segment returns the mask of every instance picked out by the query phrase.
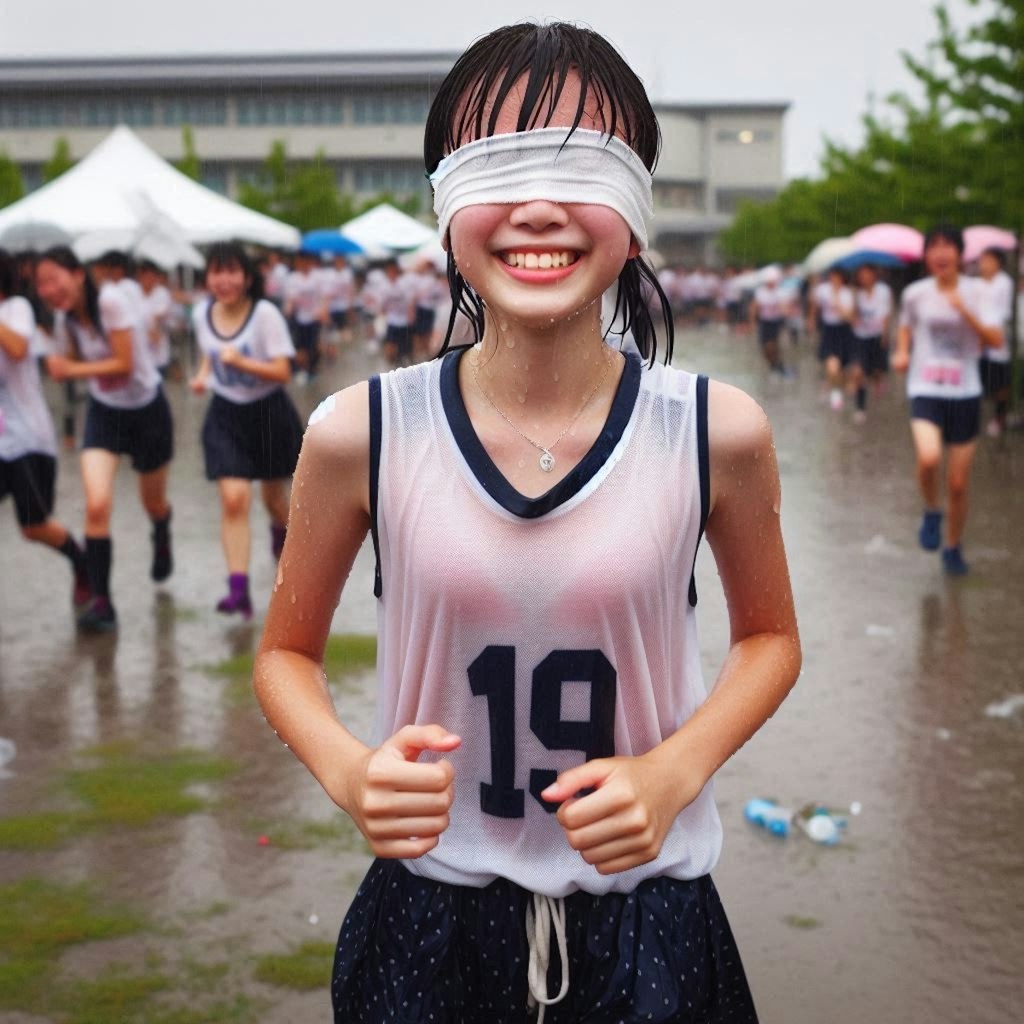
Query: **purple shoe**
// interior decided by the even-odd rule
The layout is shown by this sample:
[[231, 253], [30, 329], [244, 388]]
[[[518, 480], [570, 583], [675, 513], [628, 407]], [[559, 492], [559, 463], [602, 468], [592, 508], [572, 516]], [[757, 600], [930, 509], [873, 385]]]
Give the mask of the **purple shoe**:
[[252, 618], [253, 610], [248, 588], [248, 574], [231, 574], [228, 579], [229, 593], [217, 603], [216, 609], [219, 613], [228, 614], [238, 613], [247, 621]]

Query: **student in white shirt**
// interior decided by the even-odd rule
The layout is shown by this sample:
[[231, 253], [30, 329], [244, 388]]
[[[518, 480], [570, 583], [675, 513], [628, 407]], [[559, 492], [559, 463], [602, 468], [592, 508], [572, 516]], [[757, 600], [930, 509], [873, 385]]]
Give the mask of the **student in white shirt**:
[[319, 343], [321, 330], [328, 320], [327, 305], [324, 298], [318, 274], [318, 255], [308, 252], [298, 252], [295, 258], [295, 269], [288, 277], [285, 283], [285, 299], [284, 312], [292, 326], [296, 353], [296, 362], [301, 375], [296, 377], [304, 382], [314, 378], [318, 370], [320, 354]]
[[9, 254], [0, 249], [0, 500], [12, 496], [20, 530], [25, 539], [51, 548], [69, 559], [74, 576], [73, 604], [80, 609], [91, 599], [84, 552], [66, 527], [53, 517], [57, 460], [54, 428], [41, 387], [38, 359], [42, 354], [32, 306], [25, 297], [18, 295], [14, 262]]
[[845, 273], [839, 268], [832, 267], [828, 269], [827, 279], [816, 286], [811, 293], [811, 301], [808, 317], [808, 329], [818, 325], [820, 320], [819, 360], [824, 363], [825, 373], [830, 389], [829, 397], [831, 408], [835, 411], [842, 411], [844, 404], [843, 390], [845, 369], [850, 361], [852, 336], [850, 325], [854, 317], [854, 307], [853, 294], [847, 285]]
[[779, 286], [781, 282], [781, 272], [775, 267], [770, 267], [765, 272], [762, 284], [756, 289], [750, 311], [751, 326], [756, 328], [761, 350], [770, 370], [784, 377], [792, 376], [783, 362], [780, 347], [780, 338], [789, 308], [789, 299]]
[[995, 405], [995, 412], [986, 429], [988, 436], [997, 438], [1005, 431], [1011, 383], [1011, 356], [1009, 338], [1014, 288], [1012, 280], [1003, 268], [1003, 253], [996, 249], [990, 248], [983, 252], [978, 262], [980, 276], [988, 290], [993, 308], [1003, 313], [1004, 335], [1002, 344], [997, 348], [988, 348], [981, 354], [979, 366], [985, 397], [993, 401]]
[[52, 309], [63, 316], [67, 347], [65, 354], [50, 355], [46, 364], [54, 380], [87, 379], [89, 396], [81, 458], [81, 469], [86, 502], [86, 557], [92, 600], [77, 619], [79, 628], [87, 632], [106, 632], [117, 628], [117, 618], [110, 595], [109, 580], [112, 558], [111, 520], [115, 479], [121, 455], [129, 455], [139, 476], [140, 499], [152, 525], [153, 555], [149, 574], [156, 583], [165, 580], [173, 570], [170, 530], [171, 508], [167, 498], [168, 471], [173, 454], [173, 423], [170, 408], [161, 386], [161, 377], [153, 362], [139, 302], [123, 281], [118, 284], [99, 263], [88, 274], [70, 248], [58, 246], [43, 253], [35, 269], [38, 296]]
[[192, 325], [203, 360], [190, 386], [195, 393], [213, 392], [203, 424], [202, 439], [207, 480], [217, 480], [222, 506], [221, 537], [229, 575], [227, 595], [216, 604], [217, 612], [251, 618], [253, 609], [249, 591], [250, 521], [252, 483], [258, 480], [271, 525], [271, 550], [276, 559], [283, 548], [288, 518], [288, 485], [295, 468], [302, 437], [302, 425], [284, 387], [291, 375], [290, 359], [296, 354], [282, 313], [262, 296], [262, 281], [241, 244], [220, 242], [208, 251], [205, 279], [212, 296], [194, 309]]
[[137, 272], [137, 281], [143, 292], [147, 334], [152, 350], [154, 362], [162, 377], [166, 378], [171, 359], [170, 324], [174, 309], [173, 297], [166, 284], [166, 275], [161, 268], [151, 261], [145, 261], [139, 264]]
[[870, 263], [857, 268], [854, 298], [854, 317], [850, 342], [850, 357], [847, 368], [847, 392], [855, 398], [854, 422], [863, 423], [866, 418], [867, 380], [880, 371], [884, 360], [893, 302], [891, 289], [885, 282], [879, 281], [878, 268]]
[[940, 224], [929, 231], [924, 240], [924, 262], [930, 276], [912, 284], [902, 294], [897, 346], [891, 361], [893, 370], [908, 373], [908, 395], [911, 401], [911, 428], [916, 454], [916, 477], [925, 505], [918, 536], [922, 548], [935, 551], [943, 544], [940, 499], [940, 470], [945, 451], [948, 512], [942, 556], [943, 567], [949, 575], [965, 575], [969, 570], [960, 550], [968, 509], [968, 486], [979, 430], [982, 385], [977, 362], [982, 348], [998, 349], [1003, 339], [1003, 313], [993, 307], [984, 283], [960, 274], [964, 238], [959, 228]]
[[383, 353], [390, 365], [409, 365], [413, 357], [412, 328], [415, 316], [417, 282], [412, 274], [402, 273], [396, 259], [389, 259], [384, 268], [384, 280], [380, 282], [377, 300], [386, 324], [386, 331], [383, 343]]

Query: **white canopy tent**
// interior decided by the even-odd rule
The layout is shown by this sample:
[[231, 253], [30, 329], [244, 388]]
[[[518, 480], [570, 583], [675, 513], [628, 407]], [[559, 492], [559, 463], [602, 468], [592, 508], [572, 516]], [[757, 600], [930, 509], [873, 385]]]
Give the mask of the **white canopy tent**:
[[340, 229], [342, 234], [359, 245], [368, 256], [390, 255], [418, 249], [428, 243], [437, 241], [438, 232], [386, 203], [382, 203], [363, 214], [345, 223]]
[[60, 177], [0, 211], [0, 236], [17, 225], [54, 224], [76, 237], [94, 232], [137, 232], [151, 221], [155, 209], [164, 220], [175, 224], [184, 240], [194, 245], [234, 239], [283, 248], [298, 248], [301, 235], [295, 228], [244, 207], [188, 178], [151, 150], [128, 127], [120, 126], [76, 165]]

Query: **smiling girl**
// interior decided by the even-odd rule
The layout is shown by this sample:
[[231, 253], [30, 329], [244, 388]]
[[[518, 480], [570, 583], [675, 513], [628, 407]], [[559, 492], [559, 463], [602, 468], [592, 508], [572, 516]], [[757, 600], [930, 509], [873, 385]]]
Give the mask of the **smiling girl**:
[[290, 379], [294, 349], [285, 318], [274, 304], [261, 298], [262, 280], [241, 244], [223, 243], [213, 246], [207, 257], [206, 284], [211, 296], [193, 311], [193, 328], [203, 359], [190, 387], [195, 393], [213, 392], [203, 425], [202, 438], [207, 479], [218, 482], [222, 509], [222, 542], [228, 569], [228, 592], [216, 605], [218, 612], [252, 618], [249, 582], [251, 483], [260, 480], [263, 501], [270, 517], [272, 553], [278, 557], [283, 546], [288, 516], [288, 485], [295, 468], [302, 437], [302, 424], [283, 386]]
[[[779, 523], [779, 484], [770, 430], [761, 409], [741, 391], [655, 363], [655, 327], [644, 297], [655, 275], [640, 256], [647, 244], [659, 126], [639, 80], [602, 36], [573, 26], [521, 24], [486, 35], [461, 57], [437, 93], [426, 127], [425, 155], [449, 262], [453, 325], [460, 309], [473, 325], [477, 344], [347, 389], [324, 402], [307, 431], [292, 500], [303, 516], [289, 534], [256, 665], [254, 686], [269, 722], [362, 832], [377, 858], [356, 895], [339, 937], [332, 987], [335, 1021], [752, 1021], [756, 1017], [739, 957], [710, 875], [723, 838], [709, 780], [779, 705], [798, 675], [800, 651]], [[379, 620], [377, 737], [368, 746], [338, 721], [321, 662], [340, 589], [368, 532], [374, 543]], [[702, 682], [695, 616], [694, 558], [706, 529], [725, 586], [732, 628], [731, 648], [710, 697]], [[603, 339], [600, 297], [617, 285], [616, 330], [630, 329], [640, 356], [620, 353]]]
[[39, 297], [62, 318], [67, 344], [66, 352], [47, 357], [48, 371], [56, 381], [87, 379], [89, 396], [80, 464], [86, 503], [85, 556], [92, 598], [78, 616], [78, 627], [87, 633], [115, 630], [118, 621], [108, 588], [113, 550], [110, 532], [114, 483], [121, 455], [129, 455], [139, 478], [140, 500], [153, 525], [151, 578], [159, 583], [170, 576], [173, 566], [170, 533], [171, 508], [167, 498], [167, 477], [173, 453], [173, 424], [169, 405], [162, 389], [160, 375], [153, 361], [140, 306], [124, 282], [117, 281], [108, 266], [95, 265], [88, 274], [70, 248], [56, 247], [43, 253], [36, 266], [36, 287]]

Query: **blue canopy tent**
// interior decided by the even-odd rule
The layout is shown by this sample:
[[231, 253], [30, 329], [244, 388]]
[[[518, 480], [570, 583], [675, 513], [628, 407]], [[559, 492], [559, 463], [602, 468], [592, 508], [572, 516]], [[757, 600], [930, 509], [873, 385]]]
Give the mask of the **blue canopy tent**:
[[334, 255], [355, 255], [363, 253], [363, 249], [359, 244], [343, 235], [338, 229], [327, 229], [310, 230], [301, 237], [301, 250], [323, 254], [328, 253]]

